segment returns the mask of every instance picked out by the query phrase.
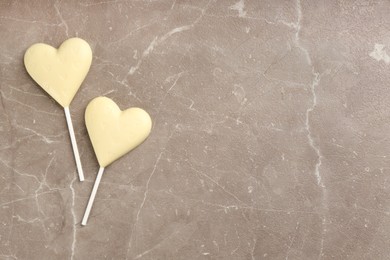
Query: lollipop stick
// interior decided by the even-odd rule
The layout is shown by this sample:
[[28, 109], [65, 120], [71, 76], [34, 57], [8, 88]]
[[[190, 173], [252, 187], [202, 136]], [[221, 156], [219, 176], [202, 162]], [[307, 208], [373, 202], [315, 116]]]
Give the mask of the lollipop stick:
[[92, 192], [89, 199], [85, 213], [81, 223], [81, 225], [85, 226], [87, 223], [90, 212], [94, 201], [99, 184], [104, 171], [104, 167], [100, 167], [93, 187]]
[[69, 131], [71, 141], [73, 150], [74, 156], [75, 159], [80, 181], [84, 181], [84, 176], [80, 159], [80, 157], [79, 153], [75, 136], [72, 122], [71, 117], [70, 110], [69, 112], [69, 107], [65, 107], [64, 109], [67, 123]]

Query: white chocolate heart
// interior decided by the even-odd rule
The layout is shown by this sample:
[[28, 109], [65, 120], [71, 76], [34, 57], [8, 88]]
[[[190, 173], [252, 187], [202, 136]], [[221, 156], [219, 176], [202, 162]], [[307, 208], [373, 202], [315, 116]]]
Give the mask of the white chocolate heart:
[[148, 113], [142, 109], [138, 108], [132, 108], [122, 111], [119, 108], [114, 101], [106, 97], [97, 97], [88, 104], [85, 114], [85, 123], [96, 155], [100, 166], [105, 167], [125, 154], [129, 152], [143, 142], [148, 136], [151, 130], [152, 122]]
[[64, 107], [68, 107], [80, 87], [88, 72], [92, 61], [92, 50], [87, 42], [79, 38], [70, 38], [62, 43], [58, 50], [50, 45], [39, 43], [35, 44], [28, 48], [24, 56], [24, 63], [27, 71], [32, 78], [51, 96], [61, 105]]

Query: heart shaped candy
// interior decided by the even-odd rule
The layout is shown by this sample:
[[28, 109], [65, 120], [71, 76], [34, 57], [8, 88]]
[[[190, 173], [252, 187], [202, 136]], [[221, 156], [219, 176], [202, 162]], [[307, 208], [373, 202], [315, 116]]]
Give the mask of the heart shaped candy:
[[85, 123], [96, 155], [100, 166], [105, 167], [142, 143], [148, 136], [151, 130], [152, 124], [151, 118], [147, 112], [139, 108], [131, 108], [124, 111], [121, 111], [114, 101], [106, 97], [97, 97], [88, 104], [85, 114]]
[[87, 42], [79, 38], [70, 38], [62, 43], [58, 50], [49, 45], [41, 43], [35, 44], [28, 48], [24, 56], [24, 62], [27, 71], [34, 80], [51, 96], [61, 105], [64, 107], [68, 107], [86, 76], [89, 70], [92, 60], [92, 50]]

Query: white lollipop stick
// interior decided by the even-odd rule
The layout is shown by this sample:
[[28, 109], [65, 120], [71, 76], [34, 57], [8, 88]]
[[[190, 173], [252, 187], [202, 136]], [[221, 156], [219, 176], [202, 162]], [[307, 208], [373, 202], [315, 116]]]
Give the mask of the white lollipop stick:
[[69, 132], [73, 150], [74, 156], [76, 163], [78, 173], [80, 182], [81, 181], [84, 181], [84, 176], [80, 159], [80, 157], [79, 153], [75, 136], [72, 122], [71, 117], [70, 110], [69, 112], [69, 107], [64, 107], [65, 114]]
[[84, 216], [82, 220], [81, 225], [85, 226], [87, 223], [90, 212], [96, 195], [97, 191], [99, 185], [104, 171], [104, 167], [100, 167], [94, 184], [87, 206]]

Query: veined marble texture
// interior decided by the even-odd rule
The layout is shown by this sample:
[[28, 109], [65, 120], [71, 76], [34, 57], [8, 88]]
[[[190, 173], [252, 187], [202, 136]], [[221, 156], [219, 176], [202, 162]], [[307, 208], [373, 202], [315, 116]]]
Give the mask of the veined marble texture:
[[[390, 259], [390, 73], [390, 2], [386, 0], [218, 0], [153, 0], [147, 1], [103, 0], [59, 1], [37, 0], [1, 0], [0, 8], [0, 259], [300, 259]], [[93, 61], [90, 71], [70, 107], [86, 180], [79, 183], [63, 110], [28, 75], [23, 64], [24, 51], [32, 44], [42, 42], [58, 47], [65, 39], [78, 36], [84, 39], [93, 47]], [[84, 123], [85, 107], [91, 99], [101, 95], [111, 98], [123, 109], [134, 106], [144, 108], [152, 116], [153, 128], [149, 139], [135, 150], [106, 168], [88, 224], [84, 228], [80, 224], [98, 169], [98, 165]]]

